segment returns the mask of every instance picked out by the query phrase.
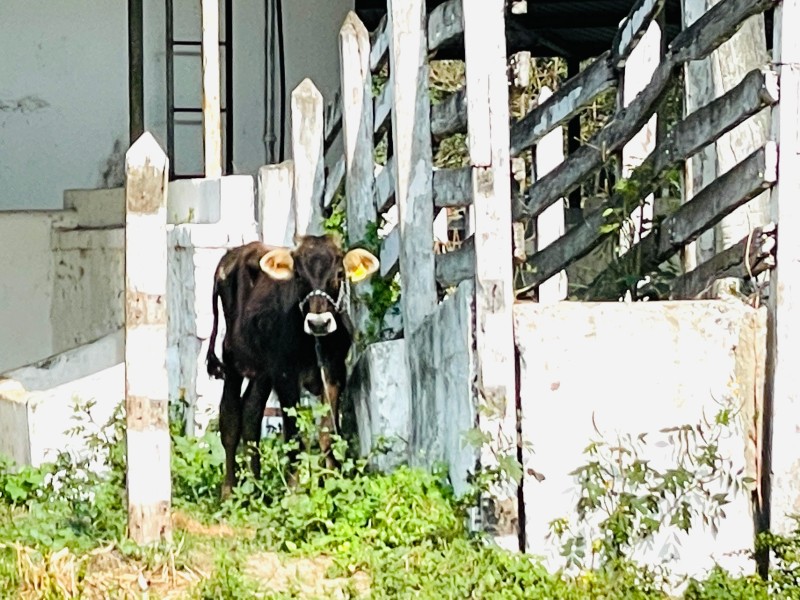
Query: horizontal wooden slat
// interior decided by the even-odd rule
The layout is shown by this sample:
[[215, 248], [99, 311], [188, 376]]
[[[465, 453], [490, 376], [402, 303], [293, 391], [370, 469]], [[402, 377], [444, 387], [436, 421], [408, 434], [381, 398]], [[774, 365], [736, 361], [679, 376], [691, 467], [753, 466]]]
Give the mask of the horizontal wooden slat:
[[585, 299], [590, 300], [596, 297], [607, 296], [618, 272], [631, 272], [635, 270], [643, 274], [654, 269], [697, 238], [704, 232], [712, 228], [735, 210], [774, 185], [777, 179], [777, 147], [773, 141], [764, 146], [700, 191], [693, 199], [683, 205], [673, 214], [665, 218], [658, 227], [621, 257], [619, 268], [610, 268], [598, 275], [589, 287], [590, 292]]
[[582, 108], [591, 104], [597, 96], [616, 85], [617, 76], [609, 61], [610, 52], [606, 52], [597, 58], [586, 68], [568, 81], [546, 101], [511, 126], [511, 155], [516, 156], [536, 143], [554, 128], [564, 123], [577, 114]]
[[457, 286], [460, 282], [475, 276], [475, 257], [474, 238], [471, 236], [462, 243], [460, 248], [451, 252], [435, 255], [435, 270], [437, 282], [444, 287]]
[[747, 18], [774, 4], [778, 0], [723, 0], [708, 11], [704, 16], [676, 37], [667, 54], [657, 68], [650, 83], [625, 110], [619, 111], [616, 118], [608, 124], [586, 144], [582, 146], [559, 167], [533, 185], [529, 204], [521, 213], [515, 214], [515, 218], [536, 216], [553, 203], [571, 191], [590, 174], [601, 166], [615, 152], [619, 150], [642, 128], [665, 95], [675, 69], [686, 62], [703, 58], [713, 51], [733, 34]]
[[638, 0], [619, 29], [612, 43], [612, 53], [611, 64], [619, 68], [624, 67], [627, 60], [659, 12], [663, 9], [665, 0]]
[[399, 266], [400, 244], [400, 228], [398, 223], [382, 241], [380, 251], [380, 273], [382, 277], [390, 277], [397, 273]]
[[437, 6], [429, 15], [427, 31], [428, 37], [428, 48], [431, 53], [442, 47], [447, 46], [453, 43], [457, 40], [463, 37], [463, 21], [462, 0], [449, 0]]
[[345, 175], [345, 159], [343, 155], [335, 164], [328, 175], [325, 182], [325, 189], [323, 199], [323, 206], [326, 208], [330, 207], [334, 197]]
[[390, 126], [390, 119], [393, 102], [393, 85], [391, 77], [383, 87], [379, 96], [374, 99], [374, 131], [377, 137], [386, 127]]
[[433, 171], [433, 194], [434, 206], [438, 208], [468, 206], [472, 204], [472, 174], [470, 166], [452, 169], [438, 169]]
[[334, 140], [341, 130], [342, 126], [342, 106], [340, 92], [337, 90], [330, 102], [327, 103], [324, 108], [324, 144], [326, 149], [331, 146]]
[[382, 167], [375, 180], [375, 203], [378, 214], [382, 214], [391, 207], [394, 202], [395, 180], [395, 166], [394, 157], [389, 157], [385, 166]]
[[753, 232], [734, 245], [716, 255], [693, 270], [675, 279], [670, 286], [669, 299], [674, 300], [707, 298], [715, 280], [729, 277], [744, 279], [756, 276], [776, 266], [777, 227], [774, 223], [763, 227], [755, 228]]
[[370, 54], [370, 68], [373, 73], [377, 71], [385, 63], [388, 58], [389, 35], [388, 28], [388, 15], [384, 15], [376, 28], [370, 35], [370, 43], [371, 47]]
[[[748, 74], [740, 84], [721, 97], [695, 112], [674, 126], [665, 139], [632, 174], [631, 179], [635, 180], [642, 198], [653, 191], [653, 184], [658, 174], [692, 155], [765, 107], [777, 102], [777, 76], [773, 71], [755, 70]], [[588, 253], [600, 243], [605, 236], [600, 230], [607, 220], [603, 213], [607, 207], [602, 207], [586, 217], [583, 223], [574, 227], [563, 236], [530, 258], [529, 262], [534, 265], [536, 272], [526, 276], [525, 286], [538, 285]], [[615, 208], [624, 206], [624, 196], [615, 193], [607, 204]]]
[[461, 133], [466, 132], [467, 125], [466, 92], [466, 88], [462, 88], [448, 96], [445, 100], [431, 107], [431, 134], [436, 139], [440, 139], [456, 133]]

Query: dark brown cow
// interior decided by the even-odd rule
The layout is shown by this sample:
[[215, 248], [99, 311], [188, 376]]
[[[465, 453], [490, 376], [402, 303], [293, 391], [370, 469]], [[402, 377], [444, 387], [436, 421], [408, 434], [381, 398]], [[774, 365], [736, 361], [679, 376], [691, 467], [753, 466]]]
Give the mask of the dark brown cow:
[[[235, 455], [240, 438], [247, 442], [257, 442], [260, 438], [262, 416], [270, 391], [276, 390], [282, 410], [284, 438], [290, 440], [297, 434], [296, 419], [286, 414], [286, 409], [297, 406], [302, 385], [317, 397], [323, 393], [330, 408], [327, 419], [323, 419], [320, 444], [329, 466], [336, 466], [330, 450], [330, 432], [338, 430], [338, 397], [346, 379], [345, 359], [351, 344], [350, 323], [340, 310], [347, 279], [354, 283], [363, 280], [379, 267], [378, 259], [366, 250], [354, 248], [345, 254], [329, 236], [305, 236], [294, 249], [269, 247], [255, 242], [227, 251], [216, 268], [212, 300], [214, 320], [207, 357], [207, 369], [210, 376], [225, 379], [220, 408], [220, 431], [226, 455], [226, 469], [222, 495], [227, 497], [235, 483]], [[226, 326], [221, 362], [215, 353], [218, 318], [218, 298], [222, 304]], [[260, 463], [257, 453], [252, 453], [251, 464], [254, 474], [260, 477]], [[243, 396], [241, 390], [244, 377], [250, 380]]]

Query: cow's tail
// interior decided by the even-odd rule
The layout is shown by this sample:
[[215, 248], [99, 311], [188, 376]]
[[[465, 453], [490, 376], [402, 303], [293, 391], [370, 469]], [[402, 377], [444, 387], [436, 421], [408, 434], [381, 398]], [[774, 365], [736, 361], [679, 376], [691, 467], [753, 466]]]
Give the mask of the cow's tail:
[[219, 297], [218, 286], [218, 280], [215, 275], [212, 297], [212, 304], [213, 324], [211, 334], [209, 340], [209, 345], [206, 358], [207, 370], [209, 376], [219, 379], [224, 379], [224, 374], [225, 370], [222, 362], [217, 356], [215, 352], [216, 340], [218, 328], [219, 315], [218, 304]]

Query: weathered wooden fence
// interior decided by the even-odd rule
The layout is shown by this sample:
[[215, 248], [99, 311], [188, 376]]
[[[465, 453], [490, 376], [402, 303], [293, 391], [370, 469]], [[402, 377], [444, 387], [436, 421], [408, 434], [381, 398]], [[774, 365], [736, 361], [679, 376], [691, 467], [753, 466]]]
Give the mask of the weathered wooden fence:
[[[727, 277], [749, 280], [769, 270], [770, 338], [766, 446], [771, 444], [772, 490], [773, 524], [786, 528], [785, 513], [800, 497], [795, 470], [799, 398], [787, 364], [800, 342], [796, 334], [800, 249], [796, 195], [800, 190], [797, 140], [798, 38], [781, 34], [800, 18], [799, 0], [723, 0], [691, 23], [659, 53], [651, 76], [637, 82], [632, 69], [638, 45], [658, 40], [657, 24], [664, 0], [639, 0], [620, 26], [612, 46], [551, 94], [545, 90], [529, 113], [513, 123], [509, 117], [504, 2], [500, 0], [448, 0], [427, 15], [423, 0], [388, 0], [388, 16], [371, 35], [352, 13], [340, 31], [342, 93], [326, 105], [311, 81], [304, 81], [292, 94], [293, 163], [265, 167], [259, 179], [261, 224], [266, 242], [288, 243], [286, 231], [319, 231], [321, 220], [343, 185], [349, 244], [364, 243], [378, 225], [381, 232], [381, 276], [401, 275], [403, 328], [411, 408], [411, 451], [430, 430], [429, 420], [446, 429], [449, 417], [440, 415], [442, 389], [450, 390], [452, 373], [432, 371], [444, 365], [449, 332], [430, 324], [446, 312], [440, 298], [458, 286], [473, 314], [462, 326], [471, 360], [467, 372], [474, 422], [495, 441], [492, 447], [461, 462], [492, 466], [508, 455], [517, 458], [518, 404], [512, 307], [516, 297], [552, 301], [566, 298], [565, 270], [637, 219], [636, 234], [619, 246], [619, 258], [596, 274], [586, 297], [615, 297], [637, 289], [637, 283], [736, 210], [771, 189], [772, 221], [756, 224], [745, 237], [671, 281], [665, 297], [679, 300], [706, 296], [713, 281]], [[775, 8], [774, 61], [746, 74], [724, 94], [688, 111], [658, 136], [654, 125], [665, 99], [689, 63], [708, 56], [735, 33], [748, 18]], [[687, 161], [747, 120], [766, 111], [772, 115], [772, 136], [738, 163], [696, 191], [677, 210], [657, 216], [660, 187], [666, 172], [683, 169]], [[465, 50], [466, 86], [432, 107], [428, 91], [428, 62], [440, 48], [462, 38]], [[565, 230], [562, 199], [616, 159], [624, 185], [617, 185], [602, 205], [587, 212], [579, 224]], [[590, 139], [562, 159], [563, 126], [603, 94], [619, 89], [616, 114]], [[520, 526], [515, 485], [498, 490], [484, 514], [499, 540], [514, 548]], [[467, 237], [455, 252], [435, 253], [434, 219], [453, 207], [468, 210]], [[460, 131], [468, 134], [469, 164], [461, 169], [433, 169], [431, 141]], [[531, 171], [531, 187], [512, 193], [511, 164], [515, 160]], [[362, 332], [367, 310], [357, 297], [352, 306]], [[536, 221], [534, 247], [527, 254], [524, 235]], [[374, 96], [372, 79], [379, 73], [387, 81]], [[620, 284], [619, 271], [636, 275]], [[386, 157], [376, 165], [385, 138]], [[786, 232], [777, 245], [777, 225]]]

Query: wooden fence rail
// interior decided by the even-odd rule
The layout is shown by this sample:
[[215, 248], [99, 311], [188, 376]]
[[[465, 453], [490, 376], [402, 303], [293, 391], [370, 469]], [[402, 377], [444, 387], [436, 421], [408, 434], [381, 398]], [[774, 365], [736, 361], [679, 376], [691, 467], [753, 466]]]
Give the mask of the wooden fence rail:
[[[777, 94], [798, 77], [794, 64], [753, 70], [728, 92], [681, 119], [636, 158], [641, 163], [626, 175], [627, 181], [576, 226], [565, 227], [563, 199], [610, 163], [658, 112], [677, 79], [677, 70], [714, 52], [750, 18], [776, 6], [796, 17], [798, 0], [721, 0], [670, 42], [648, 82], [588, 141], [563, 158], [564, 125], [608, 90], [621, 89], [636, 48], [663, 15], [665, 0], [638, 0], [621, 25], [610, 48], [553, 92], [545, 91], [526, 115], [513, 123], [509, 116], [504, 4], [503, 0], [448, 0], [426, 15], [424, 0], [388, 0], [388, 14], [370, 35], [355, 15], [349, 14], [340, 31], [342, 89], [326, 106], [312, 82], [304, 81], [293, 94], [294, 164], [269, 167], [262, 174], [262, 185], [280, 189], [284, 200], [270, 208], [282, 217], [294, 213], [296, 231], [314, 231], [344, 186], [349, 244], [363, 243], [371, 231], [388, 221], [380, 240], [381, 276], [400, 274], [404, 335], [409, 341], [437, 308], [440, 292], [467, 280], [474, 280], [475, 405], [495, 407], [476, 423], [496, 439], [510, 440], [508, 447], [493, 450], [513, 452], [517, 428], [514, 342], [511, 315], [514, 298], [514, 260], [525, 263], [516, 280], [523, 290], [537, 287], [540, 301], [561, 301], [567, 296], [565, 270], [618, 231], [609, 225], [629, 216], [634, 206], [658, 190], [665, 172], [681, 168], [689, 158], [756, 114], [795, 106]], [[799, 169], [780, 148], [792, 148], [796, 128], [783, 118], [774, 142], [761, 145], [674, 212], [659, 219], [610, 266], [595, 275], [586, 297], [612, 297], [619, 292], [618, 270], [645, 272], [658, 268], [731, 213], [766, 190], [783, 189], [778, 214], [796, 220], [797, 210], [788, 206], [787, 186], [780, 186], [781, 168]], [[779, 218], [672, 282], [669, 297], [698, 297], [720, 276], [751, 277], [774, 267]], [[439, 51], [463, 42], [467, 84], [433, 107], [428, 92], [428, 61]], [[457, 251], [434, 253], [434, 220], [453, 208], [468, 209], [474, 225]], [[432, 143], [457, 133], [467, 133], [469, 165], [461, 168], [433, 169]], [[407, 356], [413, 407], [425, 367], [410, 342]], [[510, 160], [522, 161], [533, 183], [512, 197]], [[512, 222], [536, 223], [536, 246], [526, 254], [524, 236], [511, 237], [524, 229]], [[775, 402], [793, 415], [795, 394], [784, 381]], [[797, 320], [786, 309], [795, 300], [787, 297], [773, 309], [786, 323]], [[775, 44], [791, 58], [800, 61], [795, 44], [777, 38]], [[357, 299], [353, 308], [359, 330], [366, 328], [366, 311]], [[377, 166], [377, 149], [385, 139], [387, 151], [384, 163]], [[378, 94], [371, 92], [374, 77], [388, 78]], [[515, 497], [514, 489], [498, 490], [505, 501]], [[797, 345], [784, 335], [777, 338], [784, 348]], [[341, 134], [344, 153], [333, 155]], [[778, 30], [785, 25], [787, 16], [777, 16]], [[496, 459], [486, 453], [480, 459], [487, 465]], [[280, 236], [264, 225], [264, 235]], [[786, 288], [797, 294], [792, 279]], [[506, 542], [516, 535], [505, 531]]]

